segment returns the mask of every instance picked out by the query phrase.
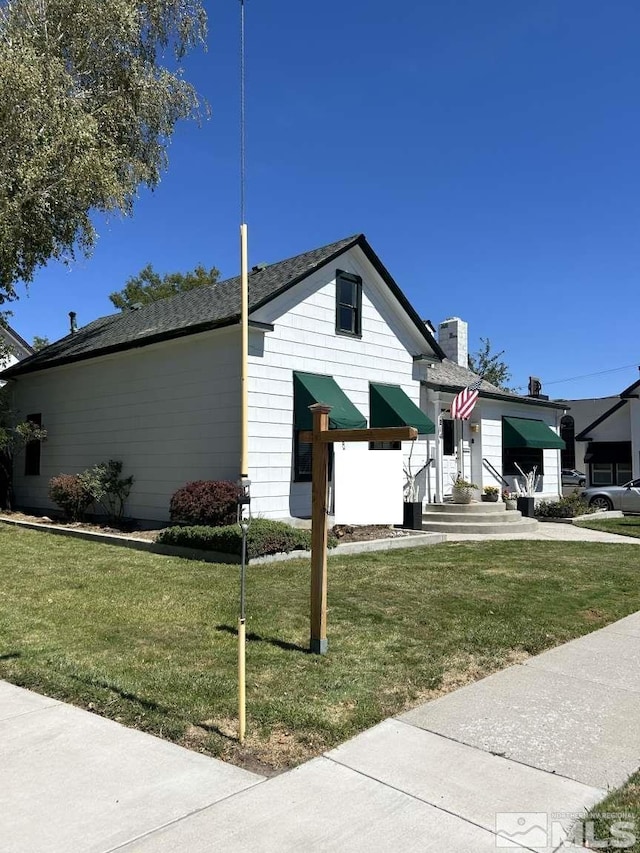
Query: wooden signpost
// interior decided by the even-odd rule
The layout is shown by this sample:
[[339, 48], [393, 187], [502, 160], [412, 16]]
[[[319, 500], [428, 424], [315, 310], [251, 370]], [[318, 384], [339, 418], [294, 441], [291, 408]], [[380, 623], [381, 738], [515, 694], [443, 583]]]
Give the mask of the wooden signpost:
[[327, 540], [329, 444], [343, 442], [370, 442], [414, 440], [418, 434], [414, 427], [400, 427], [361, 429], [329, 429], [329, 414], [332, 406], [317, 402], [309, 407], [313, 415], [313, 430], [300, 432], [300, 441], [312, 443], [312, 545], [311, 568], [311, 613], [310, 652], [318, 654], [326, 654], [328, 647], [326, 632], [327, 583]]

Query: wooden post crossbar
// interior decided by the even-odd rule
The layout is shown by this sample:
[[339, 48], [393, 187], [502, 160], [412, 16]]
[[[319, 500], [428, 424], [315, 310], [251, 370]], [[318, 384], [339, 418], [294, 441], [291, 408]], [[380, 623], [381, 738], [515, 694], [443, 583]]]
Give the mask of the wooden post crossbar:
[[417, 430], [412, 427], [399, 427], [363, 429], [329, 429], [329, 414], [332, 406], [317, 402], [309, 407], [313, 417], [313, 430], [300, 432], [299, 441], [312, 443], [312, 544], [311, 567], [311, 609], [310, 652], [324, 655], [328, 648], [326, 629], [327, 585], [327, 540], [329, 445], [336, 442], [389, 441], [414, 440], [417, 436]]

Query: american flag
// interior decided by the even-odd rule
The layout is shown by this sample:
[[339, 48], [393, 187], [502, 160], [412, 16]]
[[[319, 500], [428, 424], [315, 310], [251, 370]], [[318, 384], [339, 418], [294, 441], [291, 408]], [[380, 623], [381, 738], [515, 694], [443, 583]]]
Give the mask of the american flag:
[[454, 399], [451, 406], [451, 418], [458, 419], [464, 420], [469, 418], [477, 400], [479, 395], [479, 389], [483, 380], [479, 379], [469, 385], [458, 394]]

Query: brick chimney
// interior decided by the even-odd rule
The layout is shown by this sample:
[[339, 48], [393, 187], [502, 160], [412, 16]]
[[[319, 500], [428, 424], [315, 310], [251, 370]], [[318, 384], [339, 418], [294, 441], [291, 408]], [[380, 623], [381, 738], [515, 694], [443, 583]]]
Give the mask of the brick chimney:
[[454, 317], [446, 320], [439, 325], [438, 336], [438, 342], [448, 358], [460, 366], [468, 368], [468, 324], [459, 318]]

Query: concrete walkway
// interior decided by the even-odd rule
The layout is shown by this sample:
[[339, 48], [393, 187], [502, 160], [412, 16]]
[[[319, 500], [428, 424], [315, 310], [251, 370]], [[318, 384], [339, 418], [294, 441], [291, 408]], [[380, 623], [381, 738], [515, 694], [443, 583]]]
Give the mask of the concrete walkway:
[[443, 853], [477, 853], [499, 849], [549, 851], [556, 849], [567, 829], [611, 788], [621, 785], [640, 764], [640, 618], [637, 614], [386, 721], [323, 756], [269, 780], [0, 681], [0, 853], [170, 853], [340, 851], [439, 851]]
[[573, 541], [611, 543], [640, 545], [640, 538], [607, 533], [601, 531], [579, 527], [569, 523], [538, 522], [536, 527], [530, 532], [511, 534], [460, 534], [446, 533], [446, 541], [473, 541], [506, 540], [555, 541]]

